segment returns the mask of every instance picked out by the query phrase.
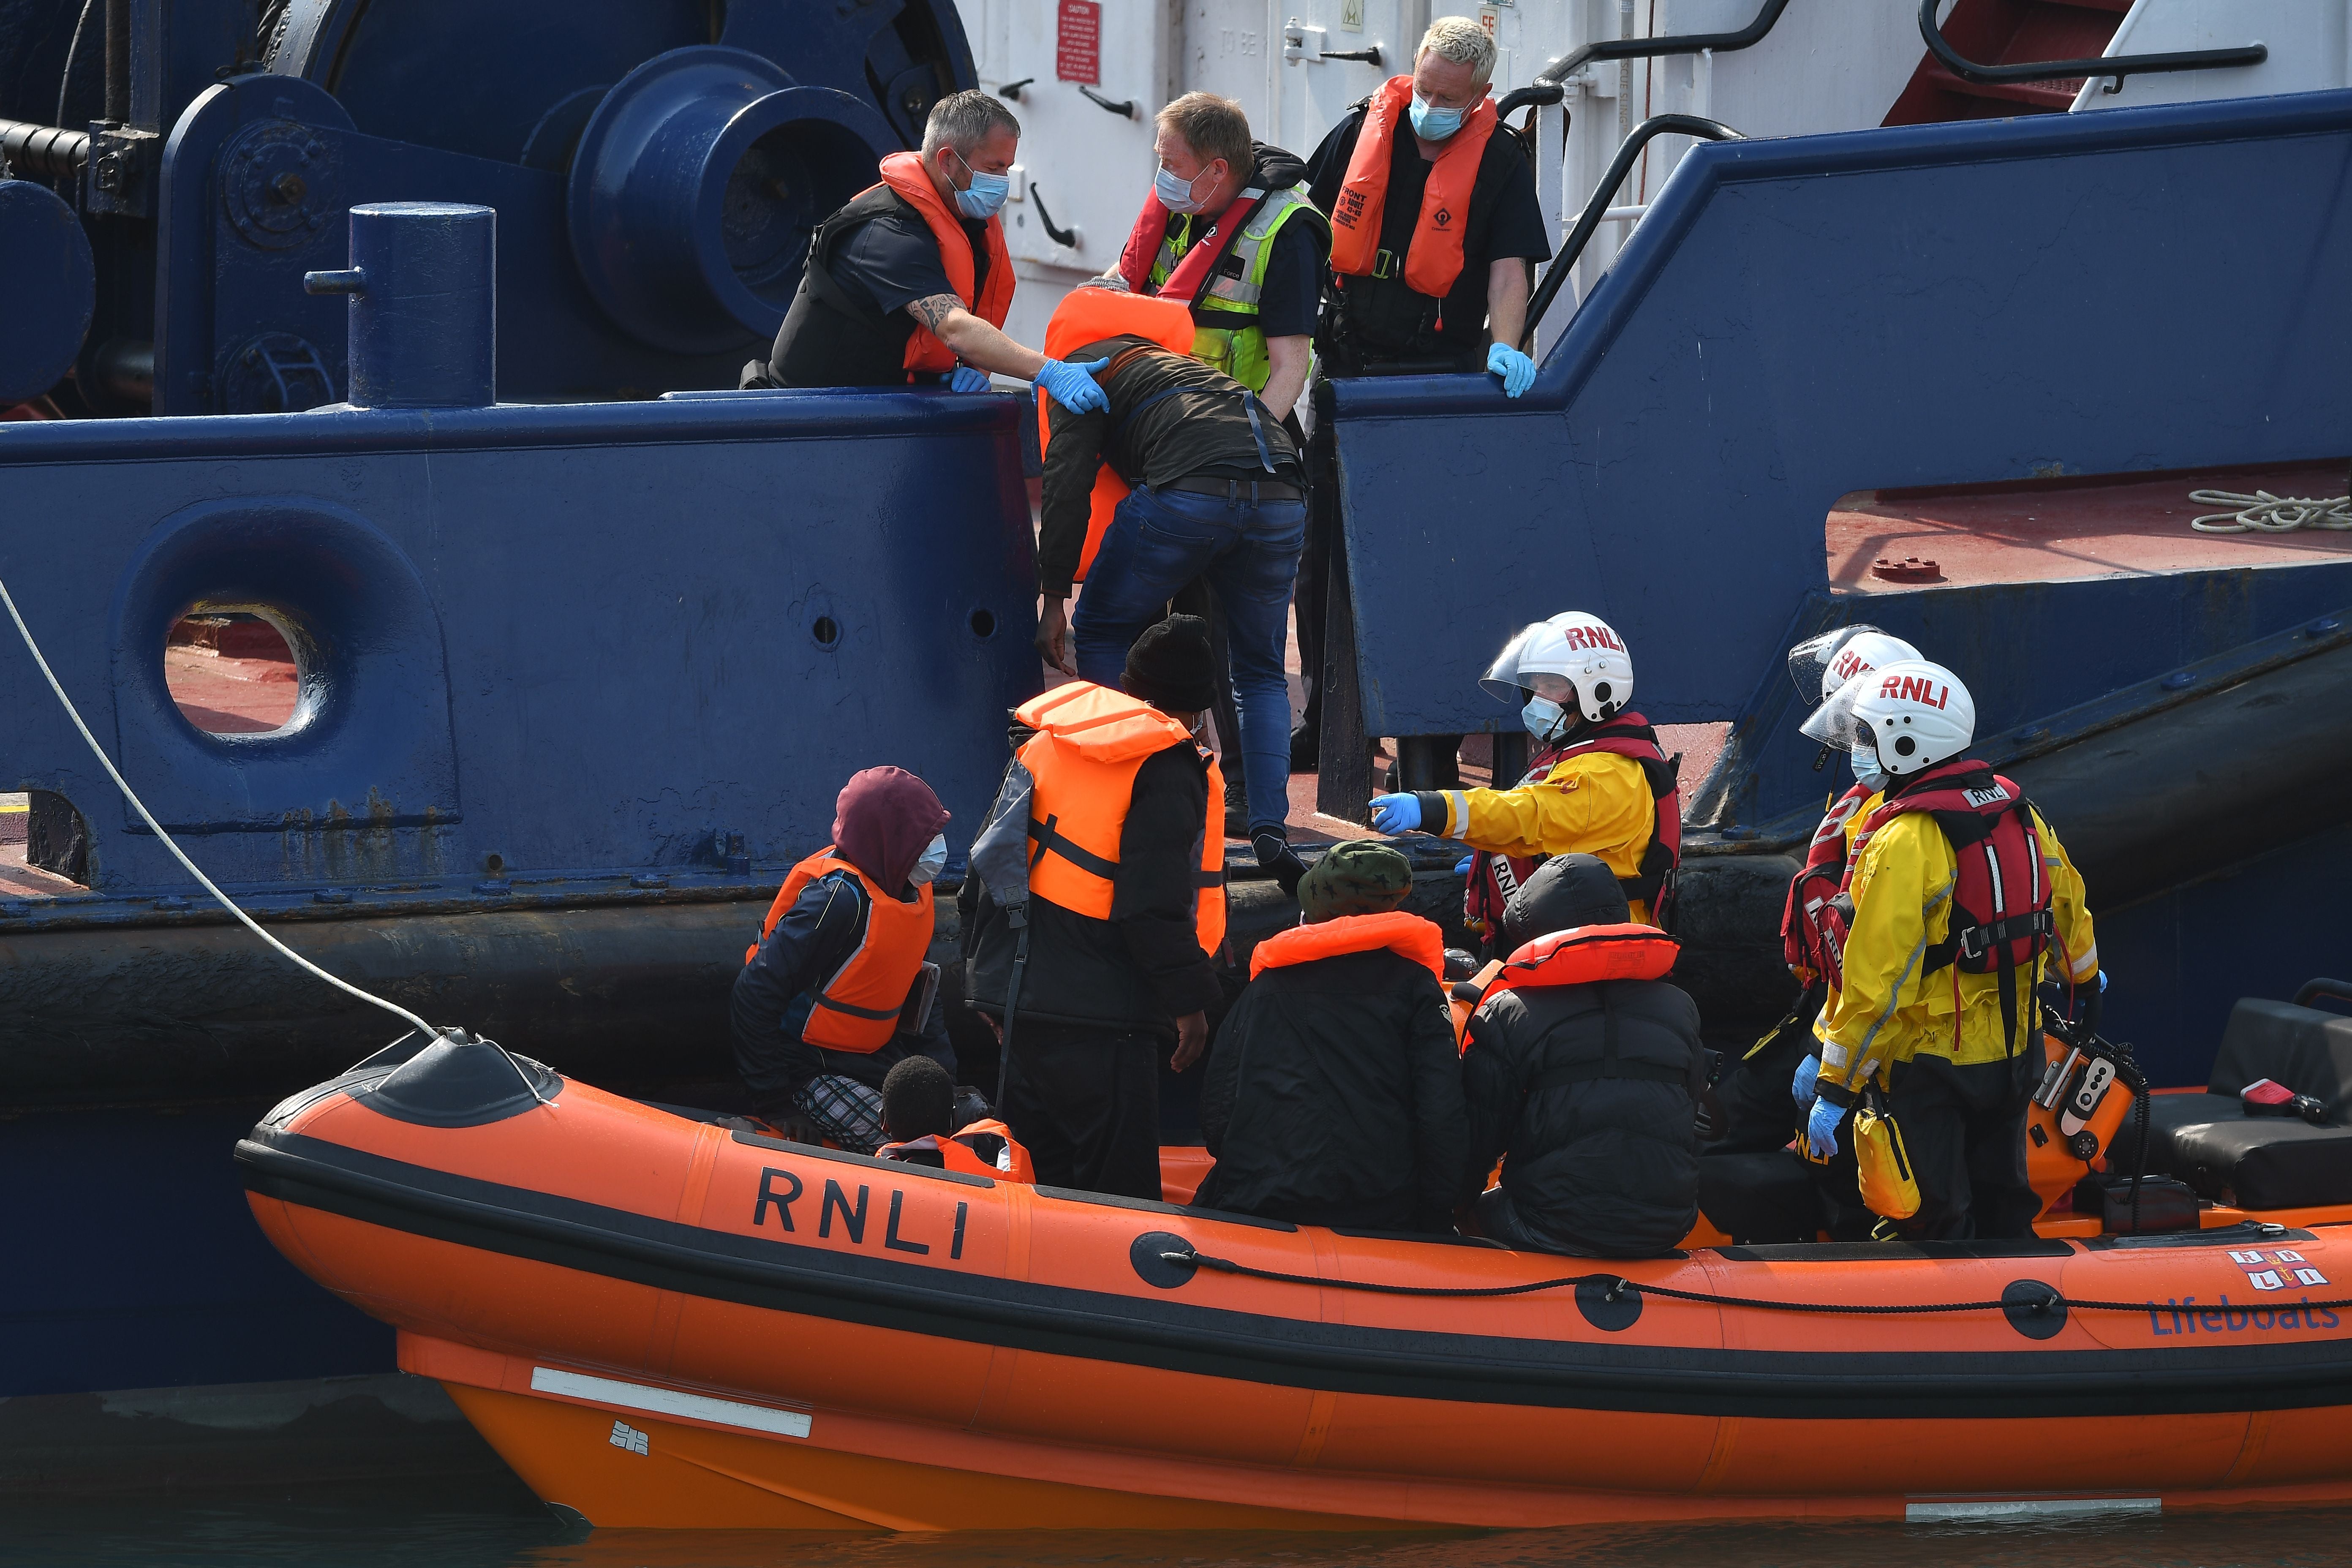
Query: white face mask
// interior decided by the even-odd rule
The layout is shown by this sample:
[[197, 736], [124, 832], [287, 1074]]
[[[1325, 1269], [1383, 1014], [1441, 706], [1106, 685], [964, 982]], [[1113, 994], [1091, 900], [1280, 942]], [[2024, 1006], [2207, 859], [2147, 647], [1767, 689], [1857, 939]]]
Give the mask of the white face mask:
[[916, 886], [929, 885], [944, 869], [948, 857], [948, 846], [943, 834], [935, 836], [926, 847], [909, 875], [909, 882]]
[[1549, 742], [1564, 732], [1569, 725], [1567, 710], [1556, 701], [1539, 695], [1529, 699], [1523, 708], [1523, 723], [1528, 733], [1538, 742]]

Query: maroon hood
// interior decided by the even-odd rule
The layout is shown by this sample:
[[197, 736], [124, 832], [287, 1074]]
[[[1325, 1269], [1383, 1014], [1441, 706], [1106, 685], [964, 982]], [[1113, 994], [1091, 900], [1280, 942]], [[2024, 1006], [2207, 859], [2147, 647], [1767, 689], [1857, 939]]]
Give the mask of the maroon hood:
[[924, 848], [950, 818], [930, 788], [916, 775], [894, 766], [879, 766], [853, 774], [837, 797], [833, 839], [838, 852], [893, 896], [901, 891]]

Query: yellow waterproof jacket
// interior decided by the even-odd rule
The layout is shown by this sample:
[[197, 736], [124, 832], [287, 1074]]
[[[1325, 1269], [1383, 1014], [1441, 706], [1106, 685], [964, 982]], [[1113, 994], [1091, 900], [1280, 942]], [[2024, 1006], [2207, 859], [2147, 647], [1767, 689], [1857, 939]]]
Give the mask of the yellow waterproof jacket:
[[[1587, 853], [1599, 857], [1620, 879], [1636, 878], [1655, 830], [1656, 807], [1641, 763], [1616, 752], [1589, 752], [1561, 761], [1541, 781], [1506, 790], [1480, 789], [1445, 791], [1446, 816], [1441, 833], [1480, 850], [1518, 858]], [[1647, 905], [1636, 901], [1630, 917], [1637, 923], [1649, 923]], [[1424, 829], [1439, 829], [1438, 824], [1424, 822]]]
[[2077, 986], [2094, 984], [2099, 969], [2094, 929], [2080, 875], [2039, 811], [2033, 815], [2052, 895], [2056, 941], [2032, 974], [2017, 974], [2020, 1040], [2005, 1040], [1997, 973], [1964, 973], [1955, 965], [1924, 973], [1927, 950], [1948, 934], [1951, 895], [1958, 873], [1955, 853], [1942, 831], [1926, 813], [1906, 813], [1885, 822], [1864, 847], [1850, 885], [1855, 910], [1843, 955], [1844, 989], [1832, 994], [1815, 1024], [1823, 1082], [1854, 1092], [1871, 1077], [1885, 1084], [1888, 1067], [1920, 1055], [1940, 1056], [1961, 1065], [2001, 1060], [2034, 1043], [2025, 1036], [2032, 1011], [2024, 1001], [2042, 977], [2069, 975]]

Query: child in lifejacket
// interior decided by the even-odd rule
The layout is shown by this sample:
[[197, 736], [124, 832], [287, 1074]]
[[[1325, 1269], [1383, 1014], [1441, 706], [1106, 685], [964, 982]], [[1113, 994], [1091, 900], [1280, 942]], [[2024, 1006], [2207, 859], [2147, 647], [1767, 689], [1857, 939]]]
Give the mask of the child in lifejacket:
[[887, 1142], [874, 1152], [877, 1157], [926, 1167], [1028, 1183], [1034, 1181], [1029, 1156], [1001, 1122], [991, 1118], [973, 1121], [960, 1128], [954, 1126], [957, 1091], [950, 1073], [929, 1057], [910, 1057], [893, 1066], [881, 1086], [882, 1119]]
[[923, 780], [887, 766], [865, 770], [850, 778], [837, 798], [833, 843], [796, 866], [781, 889], [732, 987], [730, 1015], [736, 1068], [756, 1113], [792, 1138], [868, 1153], [882, 1138], [879, 1090], [890, 1068], [910, 1055], [927, 1055], [944, 1068], [955, 1060], [937, 997], [937, 968], [925, 961], [934, 931], [932, 879], [945, 864], [947, 812]]
[[1198, 1205], [1297, 1223], [1396, 1231], [1450, 1232], [1454, 1189], [1466, 1145], [1457, 1058], [1440, 980], [1444, 965], [1443, 937], [1435, 923], [1398, 908], [1413, 888], [1410, 861], [1383, 844], [1353, 841], [1329, 848], [1297, 885], [1303, 921], [1256, 944], [1248, 984], [1223, 1022], [1203, 1086], [1200, 1110], [1205, 1143], [1218, 1161], [1193, 1200]]
[[[1697, 1008], [1688, 994], [1664, 980], [1679, 953], [1675, 941], [1653, 926], [1629, 921], [1627, 901], [1612, 868], [1594, 856], [1572, 854], [1548, 860], [1515, 895], [1506, 913], [1505, 934], [1514, 950], [1472, 1017], [1461, 1063], [1471, 1146], [1459, 1189], [1486, 1236], [1517, 1249], [1598, 1257], [1653, 1257], [1673, 1248], [1689, 1231], [1697, 1215], [1696, 1101], [1706, 1080]], [[1482, 1192], [1499, 1158], [1500, 1184]]]

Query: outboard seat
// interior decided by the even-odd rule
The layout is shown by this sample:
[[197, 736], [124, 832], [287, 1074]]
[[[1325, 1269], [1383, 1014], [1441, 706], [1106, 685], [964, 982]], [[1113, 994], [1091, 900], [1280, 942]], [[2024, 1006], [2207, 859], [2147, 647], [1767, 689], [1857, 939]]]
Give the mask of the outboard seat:
[[[2352, 1203], [2352, 1018], [2278, 1001], [2246, 997], [2233, 1008], [2204, 1094], [2154, 1094], [2149, 1101], [2149, 1173], [2173, 1175], [2213, 1201], [2250, 1209], [2277, 1209]], [[2293, 1116], [2248, 1116], [2240, 1094], [2246, 1086], [2265, 1079], [2325, 1104], [2326, 1123], [2317, 1126]], [[2110, 1159], [2110, 1171], [2132, 1169], [2134, 1124], [2127, 1120]]]

